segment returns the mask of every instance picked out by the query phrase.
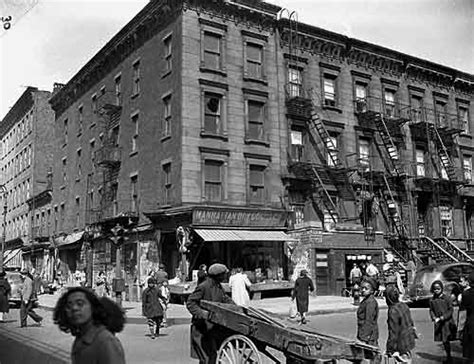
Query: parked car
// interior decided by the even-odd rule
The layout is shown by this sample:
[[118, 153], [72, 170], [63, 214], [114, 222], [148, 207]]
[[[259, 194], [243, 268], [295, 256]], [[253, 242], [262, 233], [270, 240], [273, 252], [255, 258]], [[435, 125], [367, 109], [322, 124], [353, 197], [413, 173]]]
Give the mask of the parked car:
[[10, 305], [15, 306], [19, 306], [21, 302], [21, 297], [20, 292], [23, 281], [20, 272], [16, 271], [6, 271], [6, 277], [11, 287], [11, 294], [9, 300]]
[[430, 291], [431, 285], [435, 280], [440, 280], [443, 284], [445, 294], [450, 294], [454, 291], [455, 295], [460, 292], [459, 282], [461, 276], [468, 276], [474, 269], [474, 265], [467, 263], [452, 263], [450, 264], [434, 264], [420, 268], [416, 273], [413, 284], [408, 288], [408, 296], [411, 302], [423, 302], [427, 303], [432, 294]]

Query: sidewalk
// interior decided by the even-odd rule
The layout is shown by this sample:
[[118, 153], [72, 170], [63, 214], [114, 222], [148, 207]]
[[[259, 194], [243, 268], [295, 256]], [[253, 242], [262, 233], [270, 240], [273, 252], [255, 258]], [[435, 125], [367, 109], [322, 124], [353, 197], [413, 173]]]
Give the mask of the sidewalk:
[[[309, 303], [309, 315], [317, 315], [339, 313], [357, 311], [357, 306], [352, 305], [353, 299], [349, 297], [331, 296], [310, 296]], [[277, 317], [284, 318], [288, 317], [290, 297], [278, 297], [276, 298], [266, 298], [259, 300], [252, 300], [249, 306], [269, 312]], [[180, 304], [170, 304], [167, 312], [169, 325], [191, 324], [191, 316], [185, 306]], [[126, 312], [127, 319], [128, 323], [137, 324], [145, 324], [146, 320], [141, 313], [141, 302], [135, 302], [123, 301], [123, 306]], [[39, 304], [41, 308], [52, 311], [60, 295], [56, 293], [52, 295], [46, 294], [39, 296]], [[387, 307], [384, 299], [377, 299], [380, 309], [384, 309]]]

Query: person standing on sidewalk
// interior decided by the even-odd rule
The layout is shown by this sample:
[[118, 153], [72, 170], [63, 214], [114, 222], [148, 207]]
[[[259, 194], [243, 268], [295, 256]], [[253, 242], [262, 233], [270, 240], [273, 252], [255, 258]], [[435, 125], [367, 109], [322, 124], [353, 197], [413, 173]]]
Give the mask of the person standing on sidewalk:
[[378, 304], [374, 296], [374, 292], [378, 289], [378, 285], [376, 279], [365, 277], [361, 284], [361, 290], [362, 300], [357, 311], [357, 339], [369, 345], [378, 346], [379, 331], [378, 328], [378, 321], [379, 309]]
[[162, 297], [159, 289], [156, 285], [156, 281], [153, 277], [148, 280], [148, 287], [143, 291], [142, 298], [142, 312], [143, 316], [147, 317], [147, 323], [151, 334], [151, 338], [154, 339], [159, 335], [161, 324], [163, 317], [163, 309], [160, 300], [164, 298]]
[[167, 327], [167, 313], [168, 307], [170, 300], [170, 291], [168, 285], [168, 281], [164, 281], [159, 287], [161, 297], [160, 298], [160, 302], [163, 309], [163, 319], [161, 323], [161, 327]]
[[30, 316], [34, 321], [40, 325], [43, 319], [41, 316], [34, 312], [33, 308], [35, 295], [33, 283], [33, 280], [31, 276], [28, 271], [24, 270], [21, 273], [23, 279], [23, 283], [22, 287], [20, 291], [21, 298], [20, 315], [20, 327], [27, 327], [27, 317]]
[[471, 272], [468, 277], [469, 287], [465, 289], [462, 295], [461, 303], [461, 307], [466, 310], [466, 318], [464, 326], [462, 339], [463, 357], [473, 362], [474, 362], [474, 299], [474, 272]]
[[108, 295], [108, 289], [106, 277], [104, 271], [101, 270], [98, 275], [95, 282], [95, 287], [96, 285], [95, 291], [98, 297], [103, 297]]
[[246, 274], [243, 273], [243, 269], [239, 267], [240, 268], [236, 268], [236, 273], [231, 276], [229, 280], [229, 286], [231, 290], [231, 296], [233, 301], [239, 306], [248, 307], [250, 303], [250, 299], [248, 291], [251, 287], [251, 283]]
[[122, 331], [125, 323], [125, 317], [122, 310], [118, 307], [116, 303], [104, 297], [100, 298], [91, 290], [86, 287], [70, 287], [59, 299], [54, 310], [53, 319], [61, 331], [72, 334], [75, 338], [72, 348], [71, 356], [72, 364], [90, 364], [94, 363], [107, 364], [125, 364], [125, 355], [121, 342], [115, 335], [115, 333]]
[[300, 315], [301, 319], [301, 324], [306, 324], [306, 313], [308, 312], [309, 300], [309, 292], [313, 292], [315, 290], [314, 285], [312, 281], [308, 276], [308, 272], [304, 269], [300, 272], [300, 276], [296, 279], [294, 288], [292, 292], [292, 300], [296, 300], [297, 306], [297, 310]]
[[158, 286], [162, 284], [162, 282], [167, 281], [168, 281], [168, 274], [165, 270], [165, 268], [164, 264], [160, 264], [159, 267], [158, 271], [155, 273], [154, 277]]
[[208, 275], [207, 272], [207, 268], [206, 264], [201, 264], [199, 267], [199, 269], [197, 275], [197, 285], [198, 285], [205, 281]]
[[11, 287], [7, 279], [6, 278], [6, 274], [4, 271], [0, 272], [0, 322], [4, 322], [5, 317], [4, 316], [5, 314], [9, 312], [9, 297], [11, 293]]
[[204, 282], [197, 286], [193, 293], [192, 292], [187, 301], [187, 308], [192, 315], [191, 328], [191, 358], [198, 359], [200, 364], [215, 363], [218, 349], [222, 341], [226, 336], [222, 332], [220, 327], [214, 325], [208, 321], [209, 313], [201, 307], [201, 300], [224, 303], [234, 303], [230, 297], [225, 292], [221, 284], [224, 280], [228, 272], [227, 266], [216, 262], [209, 267], [208, 277]]

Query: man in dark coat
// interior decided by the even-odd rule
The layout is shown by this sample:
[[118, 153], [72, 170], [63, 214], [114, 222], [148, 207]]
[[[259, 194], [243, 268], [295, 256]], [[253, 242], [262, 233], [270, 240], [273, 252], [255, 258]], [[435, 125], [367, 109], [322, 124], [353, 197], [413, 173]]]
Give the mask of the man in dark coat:
[[0, 322], [4, 322], [4, 313], [8, 313], [9, 311], [9, 296], [11, 293], [11, 287], [7, 279], [6, 278], [6, 274], [3, 270], [1, 273], [0, 271]]
[[463, 350], [463, 357], [464, 357], [470, 360], [467, 362], [474, 362], [474, 272], [471, 272], [468, 278], [469, 283], [470, 287], [463, 292], [462, 296], [461, 305], [466, 311], [466, 320], [463, 332], [462, 344]]
[[225, 337], [219, 327], [215, 326], [207, 320], [209, 316], [209, 312], [200, 307], [201, 300], [224, 303], [233, 303], [232, 299], [226, 294], [221, 284], [225, 278], [228, 272], [227, 266], [217, 263], [210, 266], [208, 273], [208, 279], [196, 287], [195, 291], [190, 295], [187, 301], [187, 308], [192, 315], [191, 332], [191, 357], [199, 360], [199, 364], [215, 363], [218, 349], [222, 341]]
[[305, 269], [300, 272], [300, 276], [296, 279], [294, 288], [292, 292], [292, 300], [296, 299], [297, 306], [297, 310], [301, 317], [301, 323], [306, 325], [306, 313], [308, 312], [309, 298], [309, 292], [314, 292], [314, 286], [312, 280], [308, 277], [308, 273]]

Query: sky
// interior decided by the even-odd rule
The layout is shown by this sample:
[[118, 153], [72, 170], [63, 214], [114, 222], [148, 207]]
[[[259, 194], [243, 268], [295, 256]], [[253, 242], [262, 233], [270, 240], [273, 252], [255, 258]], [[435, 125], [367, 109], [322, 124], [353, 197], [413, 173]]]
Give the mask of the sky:
[[[51, 91], [54, 82], [65, 83], [136, 14], [145, 6], [148, 0], [0, 0], [0, 119], [2, 119], [29, 85]], [[474, 75], [474, 0], [266, 0], [290, 11], [295, 11], [299, 21], [392, 49], [470, 73]], [[13, 18], [8, 29], [4, 29], [8, 15]]]

